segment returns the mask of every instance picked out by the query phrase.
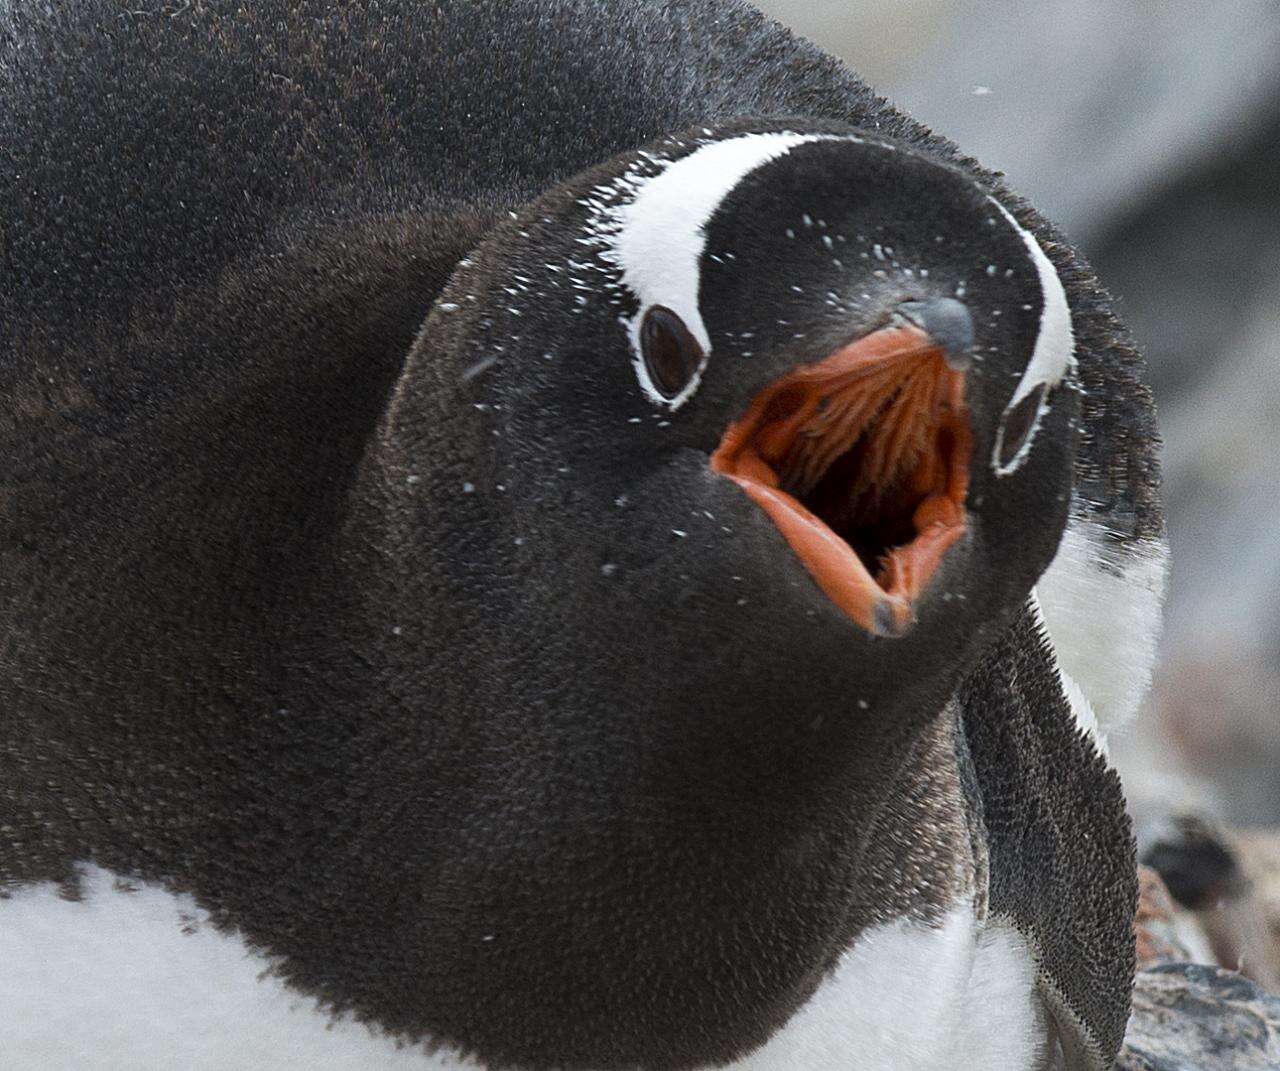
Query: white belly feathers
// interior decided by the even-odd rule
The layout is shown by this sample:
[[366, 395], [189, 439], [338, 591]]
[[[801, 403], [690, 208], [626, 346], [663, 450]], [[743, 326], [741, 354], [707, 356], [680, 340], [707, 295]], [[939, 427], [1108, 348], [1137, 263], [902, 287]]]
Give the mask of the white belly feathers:
[[193, 900], [148, 884], [120, 890], [111, 872], [95, 867], [83, 869], [82, 900], [62, 900], [55, 885], [43, 884], [20, 889], [0, 905], [0, 1065], [8, 1071], [409, 1071], [473, 1066], [404, 1048], [351, 1020], [334, 1020], [311, 999], [293, 992], [269, 973], [271, 963], [234, 934], [219, 932]]
[[[80, 900], [64, 900], [50, 883], [18, 890], [0, 903], [0, 1047], [6, 1071], [121, 1071], [314, 1071], [433, 1071], [481, 1066], [446, 1051], [402, 1046], [349, 1019], [334, 1019], [312, 999], [293, 992], [270, 973], [271, 962], [233, 933], [217, 931], [193, 900], [148, 884], [121, 888], [106, 869], [85, 867]], [[949, 1071], [967, 1067], [1018, 1071], [1033, 1068], [1045, 1034], [1029, 949], [1013, 929], [994, 921], [982, 926], [967, 907], [955, 909], [937, 929], [903, 921], [876, 927], [864, 934], [811, 999], [765, 1046], [731, 1066], [732, 1071]]]
[[767, 1045], [731, 1067], [736, 1071], [957, 1071], [970, 1068], [997, 1071], [1028, 1071], [1039, 1066], [1048, 1031], [1039, 999], [1034, 992], [1035, 965], [1027, 944], [1010, 926], [993, 920], [980, 924], [967, 907], [953, 909], [939, 929], [904, 920], [876, 927], [864, 933], [815, 995]]

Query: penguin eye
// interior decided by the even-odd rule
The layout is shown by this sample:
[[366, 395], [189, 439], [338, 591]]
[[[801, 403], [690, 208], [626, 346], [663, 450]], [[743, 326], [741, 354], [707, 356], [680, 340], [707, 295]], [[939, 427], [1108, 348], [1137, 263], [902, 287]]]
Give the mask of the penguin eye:
[[997, 470], [1003, 474], [1013, 471], [1029, 446], [1038, 427], [1043, 405], [1048, 389], [1048, 383], [1041, 383], [1015, 404], [1011, 405], [1005, 412], [1001, 422], [997, 447]]
[[655, 390], [665, 399], [669, 401], [677, 397], [688, 385], [700, 368], [704, 355], [702, 348], [678, 315], [665, 306], [654, 305], [646, 312], [640, 328], [639, 339], [646, 370]]

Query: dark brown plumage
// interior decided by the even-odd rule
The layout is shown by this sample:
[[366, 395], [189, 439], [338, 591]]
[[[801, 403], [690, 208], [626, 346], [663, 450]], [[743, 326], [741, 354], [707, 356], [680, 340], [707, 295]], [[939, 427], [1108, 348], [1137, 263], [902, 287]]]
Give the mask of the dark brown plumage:
[[[1127, 1010], [1133, 857], [1117, 781], [1077, 730], [1023, 601], [1065, 521], [1064, 490], [1046, 482], [1019, 561], [981, 560], [993, 576], [897, 648], [874, 647], [819, 599], [795, 612], [809, 579], [736, 488], [711, 476], [694, 448], [708, 409], [663, 443], [596, 451], [592, 430], [626, 420], [614, 386], [631, 381], [626, 355], [596, 366], [610, 313], [565, 329], [562, 311], [501, 289], [559, 239], [555, 226], [616, 158], [673, 131], [854, 128], [901, 145], [994, 194], [1041, 240], [1071, 299], [1082, 393], [1075, 487], [1123, 541], [1160, 533], [1153, 421], [1140, 363], [1087, 267], [1048, 225], [949, 144], [899, 113], [835, 62], [735, 1], [271, 4], [196, 3], [175, 12], [87, 2], [51, 13], [20, 3], [0, 21], [0, 325], [0, 882], [73, 881], [79, 860], [183, 890], [276, 956], [290, 984], [406, 1038], [444, 1040], [502, 1067], [685, 1068], [733, 1059], [785, 1023], [863, 926], [904, 914], [935, 919], [956, 889], [902, 880], [912, 868], [990, 877], [990, 907], [1030, 934], [1082, 1067], [1115, 1053]], [[713, 522], [687, 509], [687, 531], [648, 503], [706, 485]], [[554, 327], [560, 360], [509, 371]], [[719, 527], [730, 520], [752, 549], [718, 560]], [[760, 574], [750, 617], [733, 611], [742, 570]], [[761, 658], [762, 637], [786, 637], [786, 657]], [[522, 394], [565, 399], [563, 407], [520, 408]], [[497, 917], [512, 941], [476, 947]], [[928, 673], [906, 669], [928, 647]]]

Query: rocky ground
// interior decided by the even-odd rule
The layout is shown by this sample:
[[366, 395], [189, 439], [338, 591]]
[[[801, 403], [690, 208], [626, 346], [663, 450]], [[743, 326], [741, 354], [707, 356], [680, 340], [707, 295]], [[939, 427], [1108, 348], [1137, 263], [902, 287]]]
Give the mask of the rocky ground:
[[[1193, 945], [1203, 945], [1209, 935], [1196, 929], [1200, 919], [1170, 896], [1157, 872], [1144, 866], [1140, 874], [1140, 901], [1136, 926], [1139, 970], [1135, 982], [1132, 1012], [1118, 1071], [1273, 1071], [1280, 1066], [1280, 997], [1236, 971], [1194, 962]], [[1182, 893], [1198, 898], [1214, 887], [1226, 898], [1248, 897], [1249, 892], [1230, 853], [1208, 850], [1205, 837], [1178, 840], [1184, 855], [1175, 861], [1167, 852], [1163, 859]]]
[[1280, 1066], [1280, 1000], [1236, 973], [1221, 968], [1185, 962], [1167, 962], [1139, 972], [1135, 986], [1133, 1010], [1118, 1071], [1273, 1071]]

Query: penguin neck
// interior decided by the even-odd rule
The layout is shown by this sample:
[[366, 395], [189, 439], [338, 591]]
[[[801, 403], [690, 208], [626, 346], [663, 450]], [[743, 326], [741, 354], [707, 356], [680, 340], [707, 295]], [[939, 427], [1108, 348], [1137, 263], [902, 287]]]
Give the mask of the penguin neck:
[[[325, 844], [332, 858], [307, 860], [320, 872], [338, 877], [323, 890], [336, 911], [322, 949], [292, 948], [305, 975], [360, 956], [382, 927], [397, 935], [410, 969], [446, 987], [423, 994], [425, 1006], [448, 1007], [453, 991], [484, 995], [520, 990], [538, 1013], [555, 1009], [610, 1036], [617, 1024], [599, 1022], [600, 1009], [636, 1009], [634, 1027], [709, 1021], [683, 1015], [715, 991], [741, 1003], [726, 1029], [738, 1045], [764, 1024], [782, 1021], [865, 929], [906, 916], [930, 924], [966, 900], [980, 911], [985, 905], [985, 861], [966, 801], [965, 756], [956, 703], [907, 725], [896, 745], [873, 757], [853, 754], [853, 731], [786, 753], [770, 740], [709, 745], [700, 758], [634, 726], [612, 747], [568, 746], [551, 706], [511, 719], [485, 705], [479, 680], [465, 739], [441, 737], [437, 718], [396, 719], [363, 738], [382, 747], [351, 767], [359, 773], [343, 785], [350, 822]], [[653, 964], [662, 964], [660, 993], [652, 991]], [[475, 955], [485, 941], [495, 945], [493, 958]], [[672, 1025], [676, 1042], [701, 1045]]]
[[[849, 942], [866, 926], [905, 916], [933, 922], [960, 900], [984, 898], [985, 856], [970, 818], [974, 791], [958, 703], [950, 698], [939, 705], [879, 711], [874, 718], [855, 707], [798, 723], [795, 734], [756, 737], [748, 746], [739, 735], [714, 765], [703, 757], [700, 776], [692, 763], [666, 780], [667, 798], [695, 820], [675, 833], [689, 836], [689, 853], [722, 851], [734, 839], [745, 855], [763, 851], [790, 862], [767, 879], [799, 890], [818, 874], [848, 882], [849, 900], [831, 913], [843, 912], [842, 937]], [[708, 786], [694, 797], [688, 785]]]
[[[324, 585], [326, 603], [311, 608], [314, 631], [286, 658], [295, 691], [279, 695], [275, 717], [253, 717], [240, 750], [253, 797], [221, 801], [219, 837], [236, 862], [190, 874], [190, 883], [289, 964], [290, 976], [304, 989], [325, 995], [334, 977], [361, 977], [359, 1009], [389, 1027], [501, 1044], [486, 1009], [516, 993], [530, 1022], [580, 1022], [584, 1037], [662, 1037], [681, 1058], [662, 1065], [701, 1066], [767, 1040], [865, 928], [902, 916], [932, 920], [983, 886], [965, 806], [958, 714], [948, 679], [904, 680], [894, 692], [868, 686], [865, 711], [848, 682], [828, 676], [796, 687], [848, 644], [813, 645], [808, 666], [743, 673], [732, 687], [715, 686], [716, 662], [701, 659], [709, 686], [672, 672], [659, 681], [637, 659], [610, 659], [636, 625], [620, 613], [595, 620], [575, 673], [563, 674], [568, 658], [538, 658], [538, 645], [567, 642], [556, 607], [511, 608], [542, 589], [489, 568], [493, 533], [482, 525], [471, 554], [429, 543], [393, 525], [380, 533], [374, 574], [359, 570], [360, 583]], [[436, 511], [402, 512], [457, 540], [477, 530], [471, 496], [456, 490]], [[371, 955], [394, 968], [369, 973]], [[290, 851], [281, 853], [279, 830], [289, 830]], [[707, 1007], [708, 994], [727, 995], [726, 1004]], [[299, 916], [323, 925], [296, 927]]]
[[[563, 681], [559, 691], [532, 675], [518, 690], [545, 695], [544, 701], [516, 707], [479, 667], [468, 675], [470, 695], [430, 687], [446, 717], [393, 717], [365, 740], [394, 745], [362, 763], [361, 812], [400, 814], [384, 855], [429, 869], [400, 877], [416, 886], [432, 884], [429, 874], [461, 850], [482, 879], [572, 888], [603, 866], [646, 875], [624, 890], [631, 901], [650, 899], [654, 911], [668, 894], [665, 883], [675, 875], [715, 896], [732, 886], [746, 917], [782, 909], [782, 902], [818, 881], [825, 889], [815, 910], [844, 942], [868, 925], [906, 914], [930, 920], [979, 888], [982, 865], [968, 816], [969, 763], [958, 705], [945, 688], [902, 689], [911, 709], [835, 709], [817, 717], [807, 708], [731, 716], [693, 706], [632, 719], [602, 702], [594, 713], [614, 722], [605, 732], [591, 732], [574, 715], [574, 688]], [[408, 665], [393, 692], [405, 693], [422, 672]], [[465, 839], [450, 841], [447, 830], [467, 829]], [[398, 636], [415, 647], [408, 628]]]
[[[675, 625], [664, 593], [642, 577], [622, 596], [593, 607], [565, 577], [599, 575], [589, 547], [561, 542], [541, 581], [520, 573], [497, 472], [415, 467], [408, 450], [383, 442], [375, 513], [396, 518], [365, 541], [377, 549], [379, 585], [365, 589], [360, 630], [368, 638], [367, 661], [385, 658], [378, 688], [415, 698], [416, 710], [387, 711], [378, 736], [395, 747], [367, 762], [363, 797], [403, 811], [407, 786], [421, 787], [417, 815], [405, 819], [394, 855], [423, 859], [457, 849], [422, 831], [448, 828], [434, 808], [489, 817], [469, 825], [468, 852], [481, 840], [526, 843], [530, 874], [564, 854], [543, 842], [549, 827], [615, 855], [615, 862], [663, 871], [674, 856], [696, 870], [732, 853], [751, 862], [735, 880], [742, 889], [755, 885], [759, 853], [793, 860], [792, 880], [804, 881], [807, 868], [841, 870], [849, 887], [869, 888], [856, 860], [887, 842], [887, 828], [930, 845], [920, 869], [938, 871], [933, 889], [949, 890], [955, 861], [972, 855], [968, 830], [946, 823], [960, 789], [963, 745], [953, 693], [985, 630], [975, 628], [950, 645], [923, 636], [850, 649], [849, 631], [826, 619], [802, 617], [791, 643], [805, 664], [789, 665], [758, 656], [759, 628], [739, 611], [719, 615], [743, 629], [711, 647], [703, 624], [692, 637]], [[468, 422], [442, 411], [426, 424], [426, 433], [474, 434]], [[408, 508], [415, 496], [433, 504], [429, 515]], [[493, 864], [504, 872], [518, 865], [509, 853]], [[887, 862], [875, 872], [888, 882], [894, 873]], [[571, 645], [574, 658], [545, 650]], [[647, 587], [653, 602], [629, 597]]]

